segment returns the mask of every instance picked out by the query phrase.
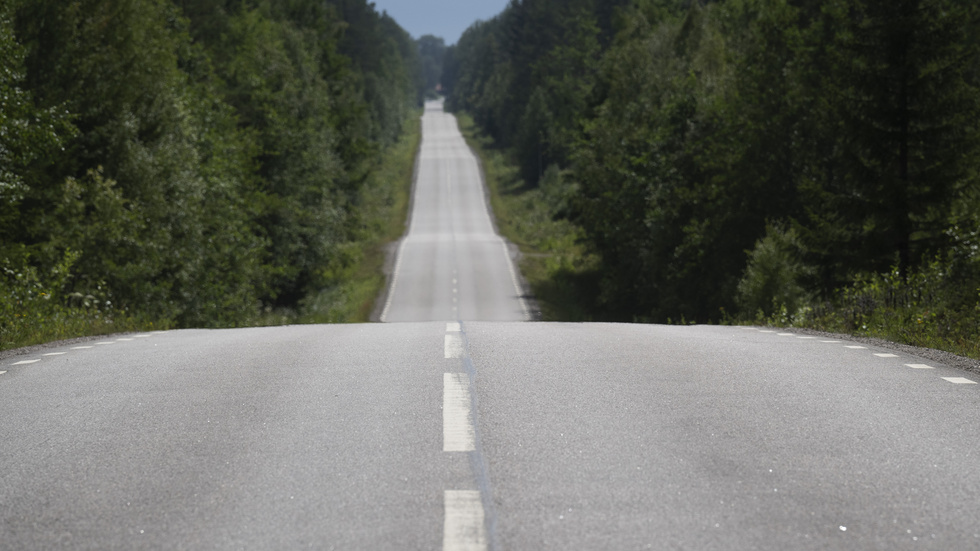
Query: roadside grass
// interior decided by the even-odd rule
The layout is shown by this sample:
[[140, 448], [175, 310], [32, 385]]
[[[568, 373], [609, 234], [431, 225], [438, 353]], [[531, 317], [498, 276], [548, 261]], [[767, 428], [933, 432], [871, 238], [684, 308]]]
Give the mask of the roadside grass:
[[305, 301], [295, 321], [299, 323], [369, 323], [374, 306], [386, 283], [384, 268], [387, 246], [404, 234], [410, 199], [415, 162], [421, 138], [421, 110], [407, 122], [402, 138], [382, 156], [382, 162], [369, 177], [362, 191], [360, 205], [361, 221], [358, 240], [348, 245], [344, 252], [352, 261], [334, 286], [315, 294]]
[[520, 177], [516, 165], [509, 161], [504, 151], [496, 147], [492, 139], [481, 133], [471, 116], [465, 113], [456, 113], [460, 128], [467, 142], [479, 157], [489, 192], [491, 206], [500, 233], [521, 249], [522, 257], [519, 268], [531, 289], [544, 321], [595, 321], [596, 301], [598, 294], [598, 257], [588, 252], [581, 239], [581, 230], [568, 220], [555, 218], [554, 209], [540, 188], [528, 186]]
[[41, 273], [26, 262], [14, 267], [7, 265], [0, 266], [0, 351], [78, 337], [103, 335], [115, 333], [169, 329], [172, 323], [167, 320], [155, 320], [116, 309], [108, 298], [75, 293], [65, 296], [62, 291], [71, 275], [72, 266], [78, 256], [68, 250], [58, 266], [49, 273]]
[[867, 276], [836, 292], [830, 301], [813, 301], [791, 315], [784, 306], [770, 316], [757, 315], [752, 324], [780, 327], [802, 328], [861, 337], [876, 338], [917, 347], [934, 349], [980, 361], [980, 300], [975, 287], [963, 282], [976, 280], [940, 260], [921, 267], [906, 278], [901, 277], [897, 269], [890, 273]]

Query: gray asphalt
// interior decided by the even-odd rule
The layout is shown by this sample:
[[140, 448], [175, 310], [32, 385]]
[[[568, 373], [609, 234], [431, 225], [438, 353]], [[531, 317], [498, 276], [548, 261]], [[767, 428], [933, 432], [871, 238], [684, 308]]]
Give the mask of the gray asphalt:
[[385, 322], [458, 320], [521, 321], [530, 318], [507, 244], [495, 231], [489, 215], [478, 162], [461, 135], [454, 117], [443, 111], [441, 102], [427, 102], [423, 119], [422, 140], [408, 231], [399, 246], [390, 291], [380, 320]]
[[[494, 321], [501, 311], [520, 318], [514, 291], [501, 291], [499, 311], [471, 299], [456, 303], [462, 320], [221, 330], [188, 330], [120, 336], [35, 349], [0, 360], [0, 549], [28, 549], [662, 549], [666, 550], [819, 549], [980, 549], [980, 387], [977, 376], [905, 351], [757, 328], [599, 324], [560, 324]], [[440, 307], [405, 306], [423, 318], [450, 316], [451, 301], [440, 297]], [[477, 505], [482, 517], [453, 509], [457, 503]], [[478, 307], [490, 320], [465, 321]], [[402, 312], [397, 288], [389, 315]], [[403, 246], [402, 266], [415, 262]], [[448, 263], [464, 261], [457, 250]]]

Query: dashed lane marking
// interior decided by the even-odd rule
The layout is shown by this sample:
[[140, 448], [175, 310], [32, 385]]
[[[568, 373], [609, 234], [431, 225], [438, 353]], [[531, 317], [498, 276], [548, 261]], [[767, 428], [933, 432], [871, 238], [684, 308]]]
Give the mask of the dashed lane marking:
[[941, 377], [945, 380], [951, 383], [956, 384], [977, 384], [977, 382], [966, 378], [960, 377]]
[[898, 356], [894, 354], [882, 353], [875, 353], [874, 355], [880, 358], [897, 358]]
[[803, 340], [810, 340], [817, 339], [817, 337], [809, 336], [799, 336], [796, 338]]
[[822, 340], [821, 343], [834, 344], [840, 343], [843, 341], [835, 340]]
[[796, 335], [792, 333], [791, 333], [779, 333], [778, 336], [785, 337], [791, 337]]
[[456, 322], [449, 322], [451, 323], [447, 323], [446, 331], [450, 333], [457, 333], [461, 332], [461, 327], [460, 323]]
[[14, 366], [31, 364], [41, 361], [38, 359], [33, 359], [31, 360], [23, 360], [12, 364], [10, 364]]
[[70, 348], [73, 350], [76, 350], [89, 349], [93, 348], [93, 346], [78, 346]]
[[475, 450], [475, 430], [471, 418], [471, 407], [470, 386], [468, 376], [464, 373], [444, 373], [443, 414], [443, 429], [444, 451], [449, 452], [467, 452]]
[[464, 349], [462, 337], [458, 334], [445, 334], [444, 349], [444, 354], [446, 359], [458, 358], [462, 358], [464, 354]]
[[104, 342], [100, 342], [94, 343], [97, 345], [111, 345], [115, 344], [115, 342], [109, 341], [102, 341]]
[[847, 345], [849, 346], [845, 346], [845, 348], [852, 349], [867, 349], [867, 347], [854, 345]]
[[904, 364], [908, 367], [915, 369], [934, 369], [934, 367], [926, 364]]
[[148, 338], [152, 335], [143, 334], [139, 334], [141, 335], [136, 335], [135, 338]]
[[487, 549], [487, 537], [484, 520], [484, 512], [479, 491], [463, 490], [446, 490], [444, 496], [444, 503], [445, 509], [443, 551], [483, 551]]
[[0, 375], [6, 374], [8, 372], [6, 371], [0, 371]]
[[66, 352], [54, 352], [50, 353], [46, 353], [42, 355], [44, 356], [55, 356], [64, 355], [68, 353]]

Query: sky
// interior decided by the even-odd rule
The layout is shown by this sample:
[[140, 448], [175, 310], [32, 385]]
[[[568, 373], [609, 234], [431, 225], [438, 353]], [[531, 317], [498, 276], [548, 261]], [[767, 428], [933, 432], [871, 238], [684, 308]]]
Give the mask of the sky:
[[403, 28], [415, 38], [428, 34], [443, 38], [447, 46], [455, 44], [463, 32], [472, 24], [478, 20], [488, 20], [502, 12], [508, 4], [508, 0], [373, 0], [378, 12], [386, 11]]

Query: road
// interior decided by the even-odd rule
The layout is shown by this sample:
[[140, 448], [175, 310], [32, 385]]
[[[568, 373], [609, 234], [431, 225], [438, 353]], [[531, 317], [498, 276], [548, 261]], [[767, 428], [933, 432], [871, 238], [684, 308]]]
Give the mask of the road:
[[[868, 549], [980, 549], [980, 387], [977, 376], [915, 355], [847, 341], [760, 328], [549, 323], [452, 319], [440, 321], [156, 332], [51, 346], [0, 359], [0, 549], [529, 549]], [[451, 298], [437, 309], [406, 305], [424, 317], [446, 317]], [[503, 311], [520, 318], [513, 292], [502, 291]], [[401, 278], [407, 276], [411, 238], [403, 241]], [[461, 319], [479, 306], [469, 298], [457, 303]], [[444, 261], [466, 277], [459, 250]], [[396, 288], [389, 315], [404, 315]], [[427, 111], [426, 127], [445, 114]]]
[[529, 319], [529, 310], [507, 245], [494, 229], [488, 210], [477, 160], [466, 144], [452, 115], [443, 112], [441, 102], [430, 101], [426, 105], [409, 228], [399, 247], [390, 290], [380, 317], [383, 322], [467, 320], [498, 321], [523, 321]]

